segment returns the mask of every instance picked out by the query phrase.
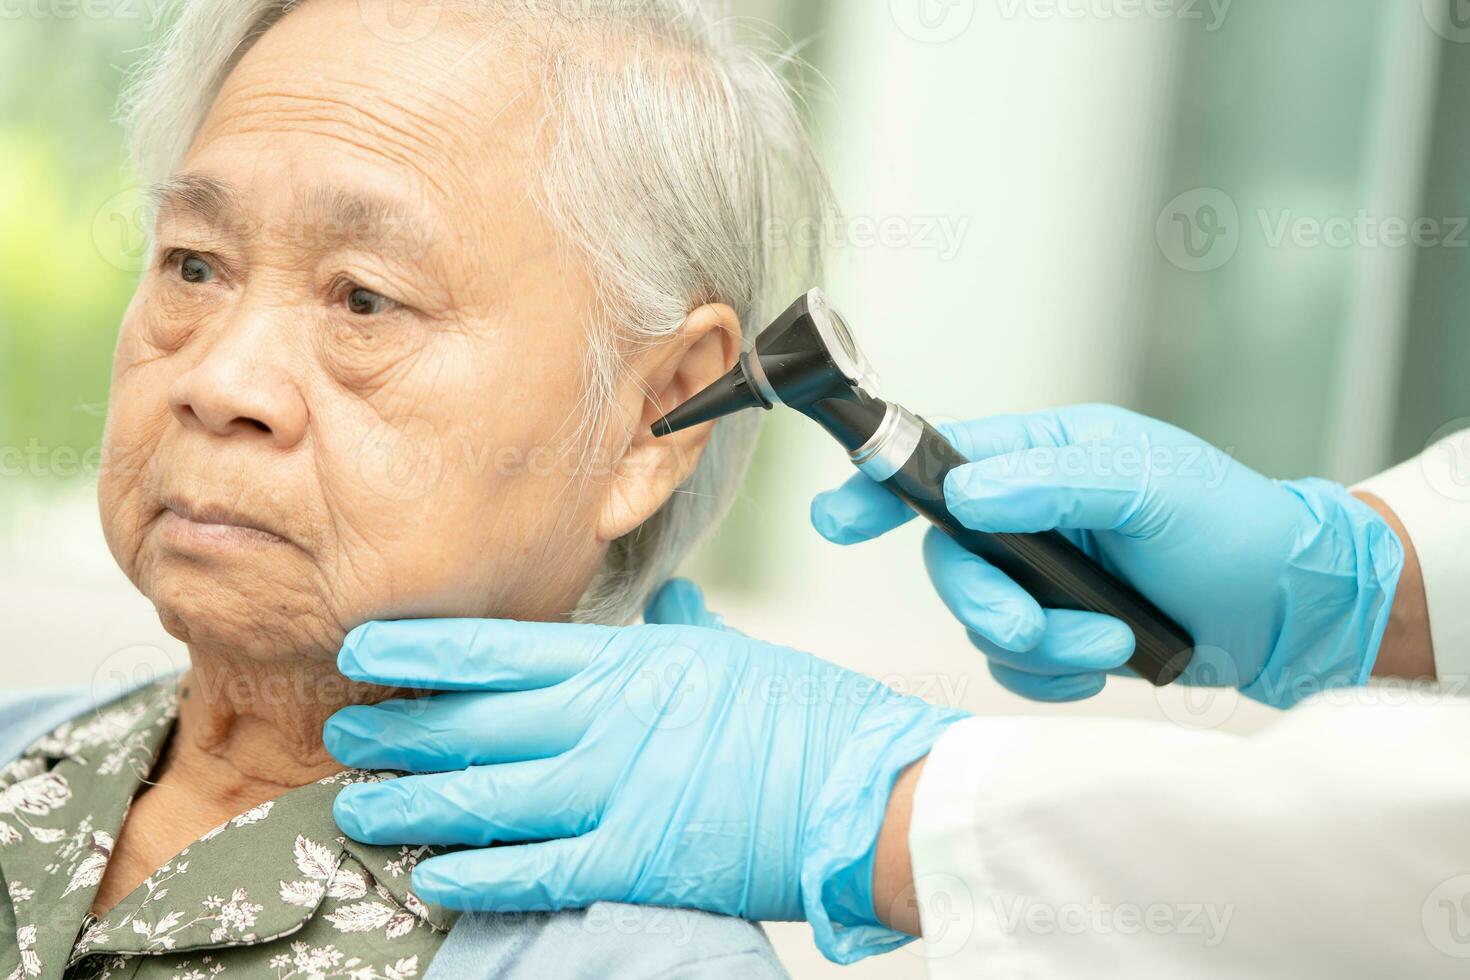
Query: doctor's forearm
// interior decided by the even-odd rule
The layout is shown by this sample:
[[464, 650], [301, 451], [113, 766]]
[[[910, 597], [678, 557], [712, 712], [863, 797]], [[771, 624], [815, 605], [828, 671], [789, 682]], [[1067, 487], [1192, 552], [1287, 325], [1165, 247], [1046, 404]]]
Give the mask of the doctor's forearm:
[[1430, 678], [1435, 677], [1435, 660], [1429, 625], [1426, 596], [1420, 564], [1412, 539], [1396, 514], [1384, 501], [1371, 494], [1359, 491], [1354, 494], [1380, 514], [1397, 535], [1404, 549], [1404, 565], [1396, 590], [1389, 621], [1383, 636], [1372, 675], [1379, 677]]

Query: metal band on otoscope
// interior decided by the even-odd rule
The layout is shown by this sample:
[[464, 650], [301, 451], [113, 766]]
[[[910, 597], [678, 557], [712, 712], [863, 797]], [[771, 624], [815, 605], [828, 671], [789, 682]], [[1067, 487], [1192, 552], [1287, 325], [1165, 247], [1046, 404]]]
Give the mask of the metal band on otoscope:
[[782, 403], [780, 396], [770, 382], [760, 358], [755, 350], [751, 349], [742, 354], [740, 359], [745, 373], [757, 393], [769, 408]]
[[919, 418], [898, 404], [888, 402], [883, 421], [866, 443], [849, 454], [851, 460], [861, 472], [877, 482], [884, 482], [898, 472], [910, 459], [918, 447], [923, 433], [923, 424]]

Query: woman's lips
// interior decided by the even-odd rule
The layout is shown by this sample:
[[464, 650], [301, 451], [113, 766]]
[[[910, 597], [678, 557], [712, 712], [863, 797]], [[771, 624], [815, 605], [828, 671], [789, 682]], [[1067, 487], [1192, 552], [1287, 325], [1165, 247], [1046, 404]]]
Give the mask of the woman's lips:
[[289, 543], [281, 536], [260, 526], [257, 522], [221, 508], [191, 506], [179, 501], [166, 501], [160, 523], [164, 536], [172, 543], [184, 546], [205, 547], [257, 546]]

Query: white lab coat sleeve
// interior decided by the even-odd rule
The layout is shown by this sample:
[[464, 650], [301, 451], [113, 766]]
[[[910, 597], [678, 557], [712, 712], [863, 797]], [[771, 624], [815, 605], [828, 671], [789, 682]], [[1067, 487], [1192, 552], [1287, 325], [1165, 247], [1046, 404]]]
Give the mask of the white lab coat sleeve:
[[1397, 514], [1413, 543], [1422, 569], [1437, 675], [1440, 680], [1470, 687], [1470, 429], [1465, 429], [1433, 445], [1421, 455], [1354, 487], [1382, 499]]
[[928, 969], [933, 980], [1085, 978], [1470, 977], [1470, 702], [1423, 689], [1347, 692], [1293, 709], [1259, 735], [1239, 736], [1158, 722], [1089, 718], [973, 718], [955, 725], [936, 743], [916, 788], [910, 842]]

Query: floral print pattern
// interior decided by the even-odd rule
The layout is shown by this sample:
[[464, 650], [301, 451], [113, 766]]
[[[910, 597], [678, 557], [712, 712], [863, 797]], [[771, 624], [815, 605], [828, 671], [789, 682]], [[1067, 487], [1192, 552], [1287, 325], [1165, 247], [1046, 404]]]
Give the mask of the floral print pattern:
[[[394, 778], [392, 774], [347, 770], [252, 808], [217, 827], [182, 851], [100, 918], [89, 911], [129, 804], [151, 769], [177, 717], [175, 685], [164, 681], [57, 728], [0, 771], [0, 874], [7, 888], [0, 896], [0, 980], [253, 980], [408, 980], [422, 974], [457, 915], [427, 906], [407, 887], [414, 864], [434, 849], [367, 846], [343, 837], [331, 819], [332, 800], [345, 784]], [[2, 933], [14, 928], [14, 952]]]

